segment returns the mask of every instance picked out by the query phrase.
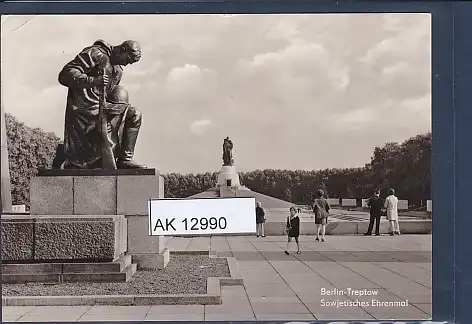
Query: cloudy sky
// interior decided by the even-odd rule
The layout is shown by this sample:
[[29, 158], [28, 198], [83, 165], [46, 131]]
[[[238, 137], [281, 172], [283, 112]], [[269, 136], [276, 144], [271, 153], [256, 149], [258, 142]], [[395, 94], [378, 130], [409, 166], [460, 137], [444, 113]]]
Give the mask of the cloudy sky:
[[233, 140], [235, 163], [240, 171], [268, 168], [307, 169], [362, 166], [369, 161], [374, 147], [392, 141], [400, 142], [419, 133], [431, 131], [431, 20], [428, 14], [382, 14], [320, 15], [251, 15], [229, 16], [207, 15], [61, 16], [2, 16], [1, 73], [5, 111], [31, 126], [54, 132], [62, 138], [67, 89], [57, 83], [57, 76], [62, 67], [83, 48], [100, 38], [116, 46], [126, 39], [136, 39], [142, 46], [142, 60], [136, 64], [126, 67], [122, 83], [129, 91], [131, 103], [143, 112], [143, 122], [136, 150], [136, 159], [163, 172], [195, 172], [218, 171], [222, 163], [222, 142], [227, 135]]

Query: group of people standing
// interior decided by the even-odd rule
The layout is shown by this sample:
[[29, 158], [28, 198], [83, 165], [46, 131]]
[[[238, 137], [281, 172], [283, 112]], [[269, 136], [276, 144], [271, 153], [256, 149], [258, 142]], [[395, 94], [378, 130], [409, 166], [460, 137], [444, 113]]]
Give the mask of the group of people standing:
[[373, 195], [368, 201], [368, 205], [370, 208], [370, 219], [369, 226], [367, 231], [364, 235], [368, 236], [372, 235], [373, 226], [375, 221], [375, 235], [378, 236], [380, 235], [380, 220], [384, 209], [386, 212], [386, 216], [390, 224], [390, 228], [389, 232], [390, 236], [398, 235], [402, 234], [400, 232], [398, 216], [398, 199], [395, 195], [395, 190], [391, 188], [388, 192], [388, 195], [384, 202], [380, 195], [380, 190], [376, 190]]
[[[375, 222], [375, 235], [380, 236], [380, 221], [383, 211], [386, 211], [386, 216], [390, 224], [389, 234], [392, 236], [401, 234], [400, 231], [398, 217], [398, 199], [395, 195], [395, 189], [389, 189], [388, 195], [384, 201], [380, 196], [380, 190], [375, 190], [374, 194], [368, 201], [368, 205], [370, 209], [370, 220], [368, 230], [364, 235], [368, 236], [372, 235], [373, 228]], [[314, 223], [316, 227], [316, 241], [325, 242], [326, 227], [330, 211], [330, 206], [327, 199], [324, 196], [324, 190], [318, 189], [312, 206], [313, 212]], [[294, 238], [297, 246], [297, 254], [301, 254], [299, 241], [300, 231], [300, 220], [299, 216], [300, 210], [292, 206], [289, 210], [289, 214], [287, 218], [286, 227], [286, 232], [288, 237], [286, 250], [283, 252], [288, 255], [289, 245]], [[256, 212], [257, 236], [265, 237], [264, 228], [264, 224], [266, 220], [265, 213], [260, 202], [257, 202]]]

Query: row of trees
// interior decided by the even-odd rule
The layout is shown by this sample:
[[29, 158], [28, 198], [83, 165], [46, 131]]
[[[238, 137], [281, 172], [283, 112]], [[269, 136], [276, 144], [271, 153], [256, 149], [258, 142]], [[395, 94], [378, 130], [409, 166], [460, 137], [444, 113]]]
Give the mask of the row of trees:
[[56, 148], [60, 140], [54, 133], [48, 133], [39, 128], [32, 128], [27, 126], [9, 114], [5, 114], [5, 118], [7, 137], [9, 161], [11, 183], [12, 199], [13, 204], [25, 204], [29, 208], [29, 187], [31, 177], [35, 176], [38, 169], [51, 167]]
[[[242, 184], [255, 191], [274, 197], [300, 204], [310, 204], [313, 192], [320, 187], [332, 197], [345, 198], [362, 198], [370, 196], [375, 187], [381, 189], [383, 196], [390, 187], [394, 188], [401, 199], [407, 199], [415, 206], [430, 198], [431, 172], [431, 132], [413, 137], [400, 144], [396, 143], [388, 143], [383, 146], [375, 148], [370, 162], [359, 168], [329, 169], [321, 170], [278, 170], [268, 169], [239, 173]], [[6, 114], [6, 119], [9, 153], [13, 204], [29, 204], [29, 181], [39, 168], [47, 168], [51, 166], [56, 147], [60, 140], [55, 134], [45, 132], [37, 128], [33, 129], [16, 120], [13, 116]], [[186, 174], [170, 173], [165, 175], [165, 197], [187, 197], [216, 186], [217, 172], [208, 172], [201, 174]]]
[[[240, 172], [240, 179], [242, 184], [255, 191], [274, 197], [300, 204], [310, 204], [313, 194], [318, 188], [322, 188], [330, 197], [345, 198], [362, 198], [369, 197], [376, 188], [380, 189], [383, 196], [387, 194], [388, 188], [394, 188], [398, 196], [409, 201], [413, 205], [420, 205], [430, 198], [431, 172], [431, 132], [413, 137], [400, 144], [396, 143], [388, 143], [383, 146], [375, 148], [370, 162], [359, 168], [327, 169], [321, 170], [276, 170], [270, 169], [247, 172]], [[201, 174], [188, 174], [184, 175], [173, 173], [165, 175], [165, 197], [186, 197], [208, 189], [216, 184], [217, 172]]]

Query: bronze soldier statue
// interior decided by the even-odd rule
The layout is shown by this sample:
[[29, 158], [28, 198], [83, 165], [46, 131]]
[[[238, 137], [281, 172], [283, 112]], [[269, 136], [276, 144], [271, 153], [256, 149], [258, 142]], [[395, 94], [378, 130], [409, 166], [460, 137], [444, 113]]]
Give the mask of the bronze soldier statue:
[[234, 164], [234, 160], [232, 155], [233, 143], [229, 138], [230, 137], [228, 137], [224, 139], [223, 146], [223, 162], [224, 162], [223, 166], [231, 166]]
[[[116, 162], [116, 167], [121, 169], [138, 168], [146, 168], [133, 160], [134, 151], [141, 124], [142, 116], [139, 110], [129, 104], [127, 91], [119, 85], [123, 72], [123, 66], [138, 62], [142, 56], [140, 46], [136, 41], [128, 40], [117, 46], [111, 46], [102, 40], [98, 40], [90, 46], [83, 49], [73, 60], [66, 64], [59, 74], [58, 80], [61, 85], [68, 87], [63, 148], [58, 147], [58, 151], [53, 167], [60, 167], [78, 169], [100, 168], [101, 155], [100, 146], [103, 140], [100, 136], [100, 126], [98, 120], [100, 96], [104, 88], [106, 101], [103, 110], [106, 117], [108, 136], [112, 143], [112, 148]], [[62, 154], [62, 158], [58, 157]]]

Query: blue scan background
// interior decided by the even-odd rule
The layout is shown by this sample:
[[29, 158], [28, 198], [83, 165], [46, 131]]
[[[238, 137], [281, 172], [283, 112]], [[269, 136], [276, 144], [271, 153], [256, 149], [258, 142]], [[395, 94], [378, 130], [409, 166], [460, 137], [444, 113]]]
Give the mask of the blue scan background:
[[110, 1], [92, 2], [83, 1], [69, 2], [58, 0], [46, 2], [1, 1], [0, 6], [0, 14], [89, 14], [202, 13], [330, 13], [420, 12], [432, 14], [432, 119], [433, 145], [432, 168], [433, 230], [433, 310], [433, 320], [438, 321], [472, 322], [472, 245], [469, 239], [472, 232], [472, 218], [469, 204], [472, 181], [472, 112], [472, 66], [470, 62], [472, 55], [472, 48], [469, 33], [472, 28], [472, 2], [438, 1], [348, 1], [320, 0], [304, 1], [296, 0], [182, 1], [126, 1], [114, 2]]

